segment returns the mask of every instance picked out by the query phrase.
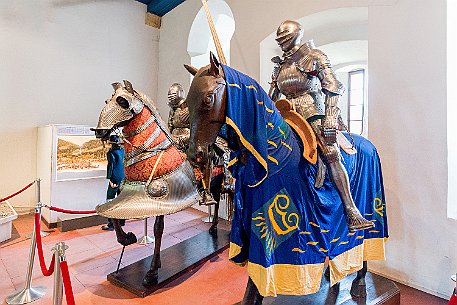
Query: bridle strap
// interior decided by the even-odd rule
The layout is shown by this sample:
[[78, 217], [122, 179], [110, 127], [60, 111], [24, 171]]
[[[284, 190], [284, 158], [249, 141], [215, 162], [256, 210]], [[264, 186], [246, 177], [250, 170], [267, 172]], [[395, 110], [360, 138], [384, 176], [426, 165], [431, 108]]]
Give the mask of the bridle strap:
[[145, 140], [144, 143], [139, 146], [134, 146], [134, 149], [125, 155], [125, 159], [130, 159], [143, 152], [148, 151], [149, 146], [159, 137], [161, 131], [160, 128], [156, 127], [154, 131], [151, 134], [148, 139]]
[[124, 159], [124, 165], [127, 167], [139, 162], [145, 160], [154, 156], [161, 152], [162, 152], [168, 149], [171, 145], [171, 143], [167, 140], [166, 140], [156, 146], [153, 150], [149, 150], [144, 152], [142, 152], [135, 156], [130, 159]]
[[139, 134], [150, 126], [151, 126], [155, 119], [153, 116], [150, 116], [145, 122], [145, 123], [135, 130], [128, 132], [122, 131], [122, 133], [125, 138], [129, 138]]
[[146, 184], [147, 187], [151, 182], [153, 179], [153, 177], [156, 171], [158, 165], [161, 159], [164, 154], [164, 151], [161, 151], [154, 165], [148, 180]]

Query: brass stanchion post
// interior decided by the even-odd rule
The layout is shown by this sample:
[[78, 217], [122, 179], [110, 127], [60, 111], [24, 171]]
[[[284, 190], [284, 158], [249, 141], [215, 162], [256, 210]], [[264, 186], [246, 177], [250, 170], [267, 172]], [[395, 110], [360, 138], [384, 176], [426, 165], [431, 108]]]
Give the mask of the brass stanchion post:
[[54, 278], [53, 302], [53, 305], [62, 305], [63, 299], [63, 280], [60, 265], [62, 261], [66, 260], [65, 254], [65, 250], [68, 249], [64, 242], [56, 243], [53, 249], [55, 257]]
[[[41, 179], [39, 178], [37, 179], [36, 180], [36, 199], [38, 204], [40, 204], [40, 210], [42, 206], [41, 201]], [[45, 237], [49, 235], [51, 233], [49, 232], [48, 232], [40, 230], [40, 233], [41, 237]], [[27, 234], [27, 238], [31, 238], [32, 234], [31, 232], [28, 236]], [[41, 218], [41, 209], [40, 211], [40, 220]]]
[[[34, 227], [31, 238], [31, 242], [29, 254], [28, 264], [26, 276], [25, 288], [21, 290], [16, 292], [9, 296], [5, 300], [7, 304], [25, 304], [36, 300], [41, 298], [45, 294], [46, 288], [44, 287], [31, 287], [32, 282], [33, 268], [35, 256], [36, 244], [36, 237], [35, 224]], [[37, 184], [36, 197], [37, 205], [36, 203], [35, 213], [39, 213], [41, 218], [41, 210], [42, 206], [40, 200], [40, 179], [37, 179]]]

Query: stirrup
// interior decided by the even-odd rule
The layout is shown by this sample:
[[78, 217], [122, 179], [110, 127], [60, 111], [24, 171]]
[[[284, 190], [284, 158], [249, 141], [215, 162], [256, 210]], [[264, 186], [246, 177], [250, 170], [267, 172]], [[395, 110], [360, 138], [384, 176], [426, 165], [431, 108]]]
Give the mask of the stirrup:
[[200, 195], [201, 195], [202, 199], [200, 200], [199, 201], [199, 205], [208, 206], [214, 205], [217, 203], [209, 192], [206, 189], [202, 191]]

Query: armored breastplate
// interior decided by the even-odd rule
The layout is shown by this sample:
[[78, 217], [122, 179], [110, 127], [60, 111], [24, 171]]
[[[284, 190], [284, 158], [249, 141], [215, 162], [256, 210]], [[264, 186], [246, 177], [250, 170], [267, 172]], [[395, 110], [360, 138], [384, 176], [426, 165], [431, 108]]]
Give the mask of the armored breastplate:
[[280, 91], [286, 98], [290, 99], [294, 98], [313, 92], [317, 92], [320, 90], [320, 86], [318, 78], [310, 74], [304, 73], [300, 71], [295, 62], [290, 59], [286, 59], [282, 64], [277, 79], [277, 84]]
[[179, 108], [174, 111], [174, 112], [172, 120], [173, 128], [190, 128], [189, 113], [189, 111], [187, 107], [184, 109]]
[[307, 119], [317, 115], [322, 116], [324, 113], [323, 97], [322, 95], [320, 82], [318, 78], [310, 73], [302, 72], [297, 65], [292, 59], [286, 59], [282, 64], [277, 79], [277, 86], [282, 94], [293, 103], [295, 110]]

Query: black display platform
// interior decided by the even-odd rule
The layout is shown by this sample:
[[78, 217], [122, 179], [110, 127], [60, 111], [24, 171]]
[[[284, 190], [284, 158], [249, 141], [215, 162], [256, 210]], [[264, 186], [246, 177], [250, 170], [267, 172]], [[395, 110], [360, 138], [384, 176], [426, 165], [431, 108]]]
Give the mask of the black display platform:
[[[201, 233], [180, 243], [161, 251], [161, 263], [162, 267], [159, 270], [159, 280], [158, 284], [150, 287], [146, 287], [142, 285], [143, 278], [150, 267], [152, 256], [146, 258], [120, 269], [117, 275], [115, 271], [107, 276], [108, 281], [129, 291], [140, 297], [145, 297], [198, 266], [228, 248], [229, 244], [229, 232], [219, 229], [216, 237], [211, 236], [207, 231]], [[128, 246], [125, 251], [129, 251]]]
[[66, 232], [99, 225], [106, 224], [107, 222], [107, 218], [97, 215], [96, 214], [87, 216], [87, 215], [82, 216], [78, 217], [74, 217], [74, 215], [67, 215], [65, 214], [58, 217], [57, 228], [62, 232]]
[[303, 296], [286, 296], [282, 295], [275, 298], [269, 297], [265, 298], [262, 304], [265, 305], [347, 305], [359, 305], [363, 304], [372, 305], [400, 305], [400, 291], [394, 282], [378, 275], [368, 272], [366, 276], [366, 287], [367, 294], [366, 298], [354, 299], [351, 297], [350, 292], [352, 281], [355, 277], [355, 274], [350, 275], [340, 282], [339, 287], [335, 286], [329, 288], [329, 282], [323, 277], [320, 291], [314, 294]]

